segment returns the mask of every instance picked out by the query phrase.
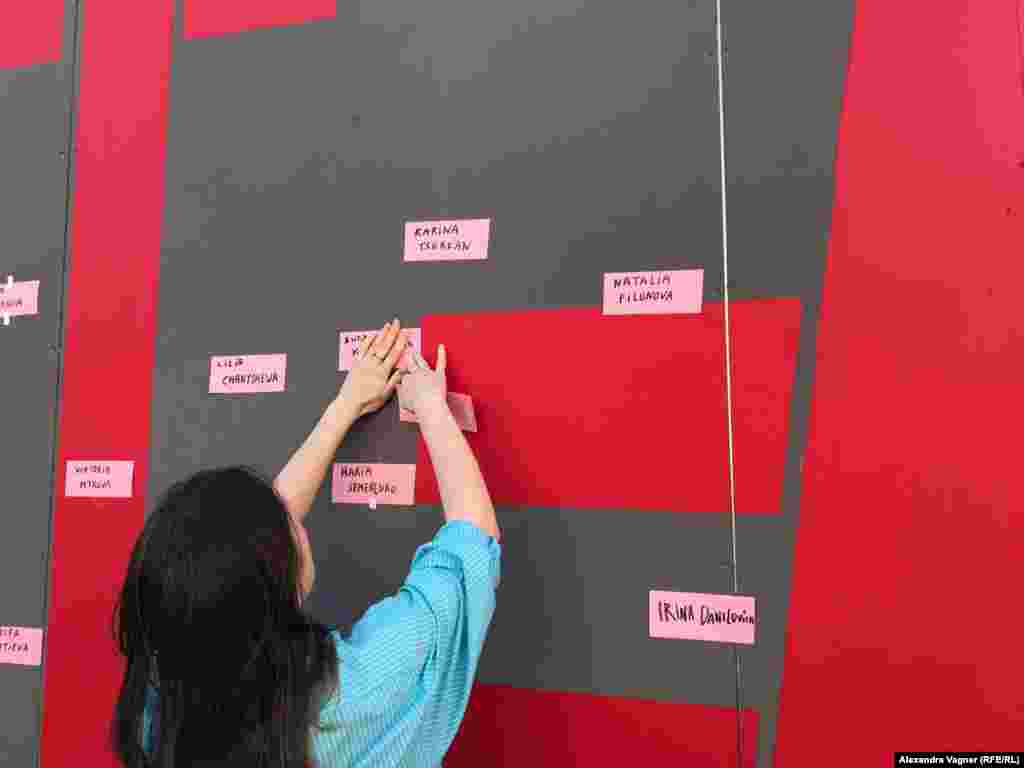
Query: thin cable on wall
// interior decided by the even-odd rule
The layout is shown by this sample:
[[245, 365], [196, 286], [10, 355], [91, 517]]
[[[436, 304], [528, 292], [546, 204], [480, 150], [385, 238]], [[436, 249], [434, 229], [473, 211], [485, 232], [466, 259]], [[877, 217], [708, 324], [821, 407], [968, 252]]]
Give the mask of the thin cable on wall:
[[728, 275], [728, 222], [724, 90], [723, 53], [721, 13], [721, 0], [716, 0], [715, 26], [716, 30], [717, 95], [718, 107], [720, 151], [722, 243], [725, 367], [727, 418], [729, 507], [731, 523], [733, 566], [733, 593], [739, 593], [738, 578], [735, 489], [732, 383], [729, 282]]
[[[723, 284], [725, 370], [728, 452], [728, 475], [733, 587], [733, 594], [739, 593], [735, 486], [731, 348], [729, 282], [728, 271], [728, 210], [724, 86], [723, 28], [721, 0], [715, 0], [716, 83], [719, 129], [721, 201]], [[741, 663], [738, 650], [734, 647], [736, 712], [737, 724], [736, 741], [737, 767], [743, 768], [742, 698]]]

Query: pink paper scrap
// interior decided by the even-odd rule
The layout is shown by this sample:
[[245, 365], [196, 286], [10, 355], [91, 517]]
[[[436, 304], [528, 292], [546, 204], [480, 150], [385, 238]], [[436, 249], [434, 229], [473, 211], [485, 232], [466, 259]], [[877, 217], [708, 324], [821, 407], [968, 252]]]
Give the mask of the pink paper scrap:
[[[463, 431], [472, 432], [478, 432], [478, 427], [472, 398], [468, 395], [453, 392], [449, 392], [447, 396], [447, 402], [457, 424]], [[400, 407], [400, 421], [412, 423], [419, 423], [416, 415], [410, 411]]]
[[11, 317], [34, 315], [38, 315], [38, 297], [40, 281], [26, 281], [20, 282], [6, 281], [0, 283], [0, 315], [7, 323]]
[[287, 354], [260, 354], [256, 355], [212, 356], [210, 362], [210, 371], [209, 392], [223, 394], [285, 392]]
[[68, 461], [66, 468], [65, 497], [98, 498], [132, 498], [134, 461]]
[[7, 664], [25, 666], [39, 666], [42, 659], [43, 629], [11, 626], [0, 626], [0, 664]]
[[414, 496], [415, 464], [351, 463], [336, 463], [333, 468], [332, 479], [332, 499], [335, 504], [368, 504], [376, 508], [377, 505], [412, 505]]
[[483, 260], [488, 258], [490, 219], [455, 220], [412, 222], [405, 223], [404, 261], [410, 262], [419, 261]]
[[755, 598], [750, 596], [658, 591], [650, 591], [649, 633], [651, 638], [683, 639], [736, 644], [753, 645], [755, 641], [756, 617]]
[[[344, 331], [339, 334], [339, 371], [346, 371], [351, 370], [354, 360], [354, 355], [365, 338], [378, 331]], [[421, 328], [405, 328], [401, 331], [406, 337], [408, 344], [422, 354], [422, 340]], [[405, 366], [408, 362], [410, 353], [406, 351], [398, 362], [398, 366]]]
[[702, 306], [703, 269], [690, 270], [648, 271], [619, 273], [605, 273], [604, 280], [603, 315], [688, 314], [700, 314]]

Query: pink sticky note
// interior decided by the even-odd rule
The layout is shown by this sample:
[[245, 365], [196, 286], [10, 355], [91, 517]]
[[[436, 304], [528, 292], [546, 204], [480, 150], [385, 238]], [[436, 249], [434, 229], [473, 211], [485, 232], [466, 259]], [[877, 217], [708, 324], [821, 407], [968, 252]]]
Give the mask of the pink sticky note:
[[441, 221], [407, 222], [405, 228], [404, 261], [427, 261], [480, 260], [488, 258], [488, 250], [490, 227], [490, 219], [470, 219]]
[[70, 497], [101, 498], [130, 498], [132, 494], [134, 461], [68, 461], [66, 469], [65, 496]]
[[12, 317], [38, 314], [38, 297], [40, 281], [25, 281], [23, 282], [0, 282], [0, 316]]
[[700, 313], [702, 307], [703, 269], [691, 270], [648, 271], [619, 273], [605, 273], [604, 278], [604, 292], [603, 315], [677, 314], [691, 314]]
[[0, 664], [8, 664], [26, 666], [40, 666], [42, 655], [43, 630], [39, 628], [32, 628], [9, 626], [0, 626]]
[[755, 598], [748, 596], [656, 591], [651, 591], [649, 596], [650, 604], [649, 631], [651, 638], [684, 639], [750, 645], [754, 645], [756, 624]]
[[[354, 360], [354, 355], [365, 338], [378, 331], [342, 331], [339, 336], [339, 371], [346, 371], [351, 370]], [[422, 352], [421, 329], [417, 328], [405, 328], [402, 332], [411, 347]], [[404, 367], [408, 361], [409, 351], [405, 352], [397, 364]]]
[[212, 356], [210, 363], [210, 373], [209, 392], [226, 394], [247, 393], [283, 392], [285, 388], [287, 359], [287, 354]]
[[[457, 424], [463, 431], [476, 432], [478, 429], [472, 397], [461, 393], [449, 392], [447, 396], [447, 402]], [[401, 421], [417, 424], [418, 420], [414, 413], [400, 407], [399, 412]]]
[[416, 464], [344, 463], [336, 463], [333, 468], [332, 481], [332, 498], [334, 503], [343, 504], [402, 505], [411, 505], [413, 501]]

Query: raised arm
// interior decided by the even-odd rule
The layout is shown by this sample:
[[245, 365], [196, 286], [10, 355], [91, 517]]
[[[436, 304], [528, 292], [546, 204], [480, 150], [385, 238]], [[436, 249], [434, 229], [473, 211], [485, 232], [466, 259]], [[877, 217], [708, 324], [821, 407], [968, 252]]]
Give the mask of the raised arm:
[[415, 349], [398, 389], [402, 406], [416, 414], [437, 475], [447, 522], [430, 541], [418, 548], [408, 576], [397, 593], [378, 602], [337, 642], [343, 669], [341, 695], [333, 696], [320, 714], [321, 727], [314, 731], [316, 757], [321, 764], [353, 764], [361, 759], [375, 763], [440, 765], [465, 714], [483, 646], [496, 605], [496, 590], [499, 584], [501, 547], [494, 509], [475, 458], [447, 406], [444, 347], [439, 348], [437, 369], [432, 371]]
[[492, 502], [475, 456], [447, 405], [446, 366], [446, 350], [442, 344], [438, 349], [437, 368], [433, 371], [419, 353], [414, 349], [409, 373], [401, 380], [399, 391], [401, 405], [416, 414], [436, 474], [446, 521], [462, 520], [470, 522], [499, 541], [500, 534]]
[[313, 430], [277, 476], [274, 485], [292, 516], [301, 523], [310, 509], [340, 444], [354, 422], [362, 416], [379, 410], [394, 393], [403, 372], [394, 369], [405, 349], [406, 341], [396, 318], [377, 333], [364, 340], [356, 354], [353, 366], [337, 396], [330, 404]]

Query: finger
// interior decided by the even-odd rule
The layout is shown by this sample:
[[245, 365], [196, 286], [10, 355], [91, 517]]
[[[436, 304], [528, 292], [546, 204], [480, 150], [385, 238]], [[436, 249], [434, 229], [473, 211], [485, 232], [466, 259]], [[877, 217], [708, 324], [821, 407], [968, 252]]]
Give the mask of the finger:
[[391, 376], [384, 391], [383, 398], [386, 402], [393, 395], [400, 383], [404, 375], [404, 372], [400, 370], [396, 370]]
[[386, 324], [380, 329], [372, 334], [372, 342], [367, 350], [367, 354], [372, 355], [376, 355], [382, 339], [388, 330], [390, 324]]
[[400, 334], [384, 361], [385, 366], [389, 369], [394, 367], [407, 347], [408, 340], [405, 334]]
[[389, 328], [389, 323], [374, 334], [374, 338], [372, 343], [367, 351], [367, 356], [374, 361], [380, 362], [385, 354], [379, 350], [385, 342]]
[[430, 371], [430, 367], [426, 360], [423, 358], [422, 354], [419, 350], [414, 347], [412, 351], [412, 356], [417, 366], [417, 367], [426, 369]]
[[382, 332], [375, 345], [375, 354], [377, 358], [383, 362], [390, 352], [398, 335], [399, 327], [397, 319], [387, 324]]
[[446, 369], [447, 358], [446, 353], [446, 348], [442, 343], [438, 348], [436, 371], [444, 373]]
[[371, 344], [375, 341], [377, 334], [375, 333], [370, 333], [360, 342], [356, 356], [357, 359], [364, 357], [369, 349]]

